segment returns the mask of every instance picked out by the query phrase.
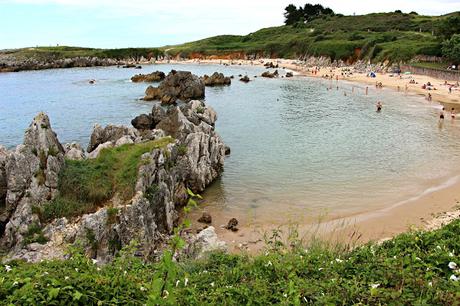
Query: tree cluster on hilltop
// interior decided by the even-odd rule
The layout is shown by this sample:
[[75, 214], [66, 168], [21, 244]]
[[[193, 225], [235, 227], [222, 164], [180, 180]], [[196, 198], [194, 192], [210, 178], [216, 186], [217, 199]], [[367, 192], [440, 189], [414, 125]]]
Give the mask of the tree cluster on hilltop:
[[285, 25], [293, 25], [300, 22], [304, 23], [312, 21], [312, 20], [321, 16], [331, 16], [336, 15], [332, 9], [323, 7], [322, 5], [318, 4], [313, 5], [313, 4], [308, 3], [301, 7], [297, 7], [293, 4], [288, 5], [285, 9], [284, 18], [285, 16]]

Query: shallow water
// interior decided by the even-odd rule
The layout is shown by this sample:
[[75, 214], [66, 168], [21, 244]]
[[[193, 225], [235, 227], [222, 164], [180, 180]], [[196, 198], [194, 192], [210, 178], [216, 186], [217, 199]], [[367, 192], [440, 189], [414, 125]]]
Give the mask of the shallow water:
[[[459, 137], [460, 123], [447, 119], [442, 128], [438, 127], [437, 106], [426, 102], [420, 97], [408, 96], [388, 90], [378, 90], [371, 87], [368, 96], [364, 95], [364, 87], [355, 84], [298, 77], [290, 79], [257, 79], [247, 85], [235, 80], [230, 87], [206, 89], [206, 101], [216, 109], [219, 117], [216, 128], [224, 140], [232, 148], [232, 155], [226, 161], [224, 175], [204, 193], [207, 209], [219, 213], [253, 220], [257, 222], [279, 222], [288, 219], [315, 217], [320, 214], [347, 215], [389, 206], [417, 195], [434, 185], [442, 184], [457, 173], [460, 167]], [[93, 123], [127, 124], [136, 115], [150, 110], [151, 104], [139, 100], [148, 85], [129, 82], [129, 78], [136, 73], [145, 73], [155, 70], [189, 70], [199, 75], [220, 71], [227, 75], [247, 74], [251, 77], [264, 71], [261, 67], [192, 65], [144, 66], [143, 70], [125, 69], [113, 67], [51, 70], [0, 74], [0, 143], [9, 147], [22, 142], [23, 132], [37, 111], [46, 111], [50, 116], [52, 125], [61, 142], [77, 141], [87, 144]], [[377, 99], [385, 104], [381, 113], [374, 112]], [[88, 79], [97, 79], [96, 85], [88, 85]]]

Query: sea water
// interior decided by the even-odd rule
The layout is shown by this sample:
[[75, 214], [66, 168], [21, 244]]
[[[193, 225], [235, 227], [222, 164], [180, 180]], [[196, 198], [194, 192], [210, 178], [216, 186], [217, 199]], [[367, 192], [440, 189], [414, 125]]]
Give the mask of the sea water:
[[[368, 96], [363, 85], [302, 77], [269, 79], [258, 77], [265, 68], [248, 66], [184, 65], [147, 65], [141, 70], [112, 67], [62, 69], [0, 74], [0, 144], [10, 148], [22, 142], [24, 131], [37, 112], [44, 111], [50, 116], [52, 126], [62, 143], [76, 141], [86, 146], [94, 123], [129, 125], [132, 118], [151, 109], [152, 102], [140, 101], [148, 84], [130, 82], [131, 75], [159, 70], [167, 72], [173, 69], [191, 71], [197, 75], [210, 74], [216, 71], [235, 76], [231, 86], [206, 88], [206, 101], [219, 113], [216, 128], [226, 144], [231, 147], [231, 155], [226, 159], [224, 174], [204, 192], [204, 207], [216, 213], [250, 219], [256, 222], [280, 222], [290, 218], [311, 217], [323, 214], [342, 216], [384, 208], [414, 197], [433, 187], [451, 181], [458, 173], [460, 166], [460, 123], [447, 118], [441, 127], [438, 123], [439, 106], [420, 97], [370, 87]], [[253, 81], [247, 84], [238, 81], [238, 74], [249, 76]], [[378, 114], [374, 104], [382, 100], [383, 110]], [[89, 84], [89, 79], [96, 79], [96, 84]]]

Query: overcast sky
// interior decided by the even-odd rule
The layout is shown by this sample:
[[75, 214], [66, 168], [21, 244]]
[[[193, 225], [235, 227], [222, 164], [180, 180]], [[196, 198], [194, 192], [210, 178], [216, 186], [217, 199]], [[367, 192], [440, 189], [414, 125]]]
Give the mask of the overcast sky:
[[[65, 45], [110, 48], [117, 47], [149, 47], [180, 43], [221, 34], [247, 34], [264, 27], [282, 25], [284, 8], [289, 4], [303, 5], [308, 1], [260, 0], [232, 0], [228, 1], [208, 0], [40, 0], [0, 0], [0, 49], [44, 45]], [[403, 0], [362, 1], [327, 0], [309, 2], [314, 4], [318, 3], [331, 8], [337, 13], [349, 15], [354, 13], [358, 14], [393, 11], [399, 9], [405, 12], [416, 11], [420, 14], [437, 15], [460, 10], [460, 0]]]

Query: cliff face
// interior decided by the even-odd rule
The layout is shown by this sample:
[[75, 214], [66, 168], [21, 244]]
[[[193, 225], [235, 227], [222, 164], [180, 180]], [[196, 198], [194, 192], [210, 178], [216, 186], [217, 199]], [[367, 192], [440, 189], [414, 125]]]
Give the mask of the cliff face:
[[[157, 120], [148, 131], [121, 126], [95, 127], [87, 153], [83, 152], [78, 144], [61, 145], [50, 124], [47, 116], [42, 113], [36, 116], [27, 130], [23, 145], [18, 146], [13, 152], [0, 147], [0, 243], [9, 253], [8, 257], [36, 261], [49, 258], [63, 258], [68, 245], [78, 243], [84, 247], [88, 255], [101, 261], [109, 261], [120, 248], [135, 240], [140, 243], [138, 256], [153, 256], [160, 245], [172, 231], [178, 219], [178, 209], [186, 204], [188, 198], [187, 187], [194, 192], [201, 192], [222, 173], [224, 164], [225, 146], [213, 127], [217, 117], [213, 109], [199, 101], [192, 101], [181, 106], [171, 106], [165, 110], [155, 105], [150, 116], [154, 116]], [[121, 146], [128, 148], [166, 139], [164, 145], [153, 148], [140, 156], [135, 180], [133, 196], [126, 201], [116, 192], [110, 200], [100, 203], [96, 210], [73, 218], [59, 217], [51, 220], [43, 218], [43, 207], [53, 205], [53, 200], [63, 194], [59, 183], [60, 175], [68, 165], [64, 158], [83, 161], [96, 160], [100, 154]]]

